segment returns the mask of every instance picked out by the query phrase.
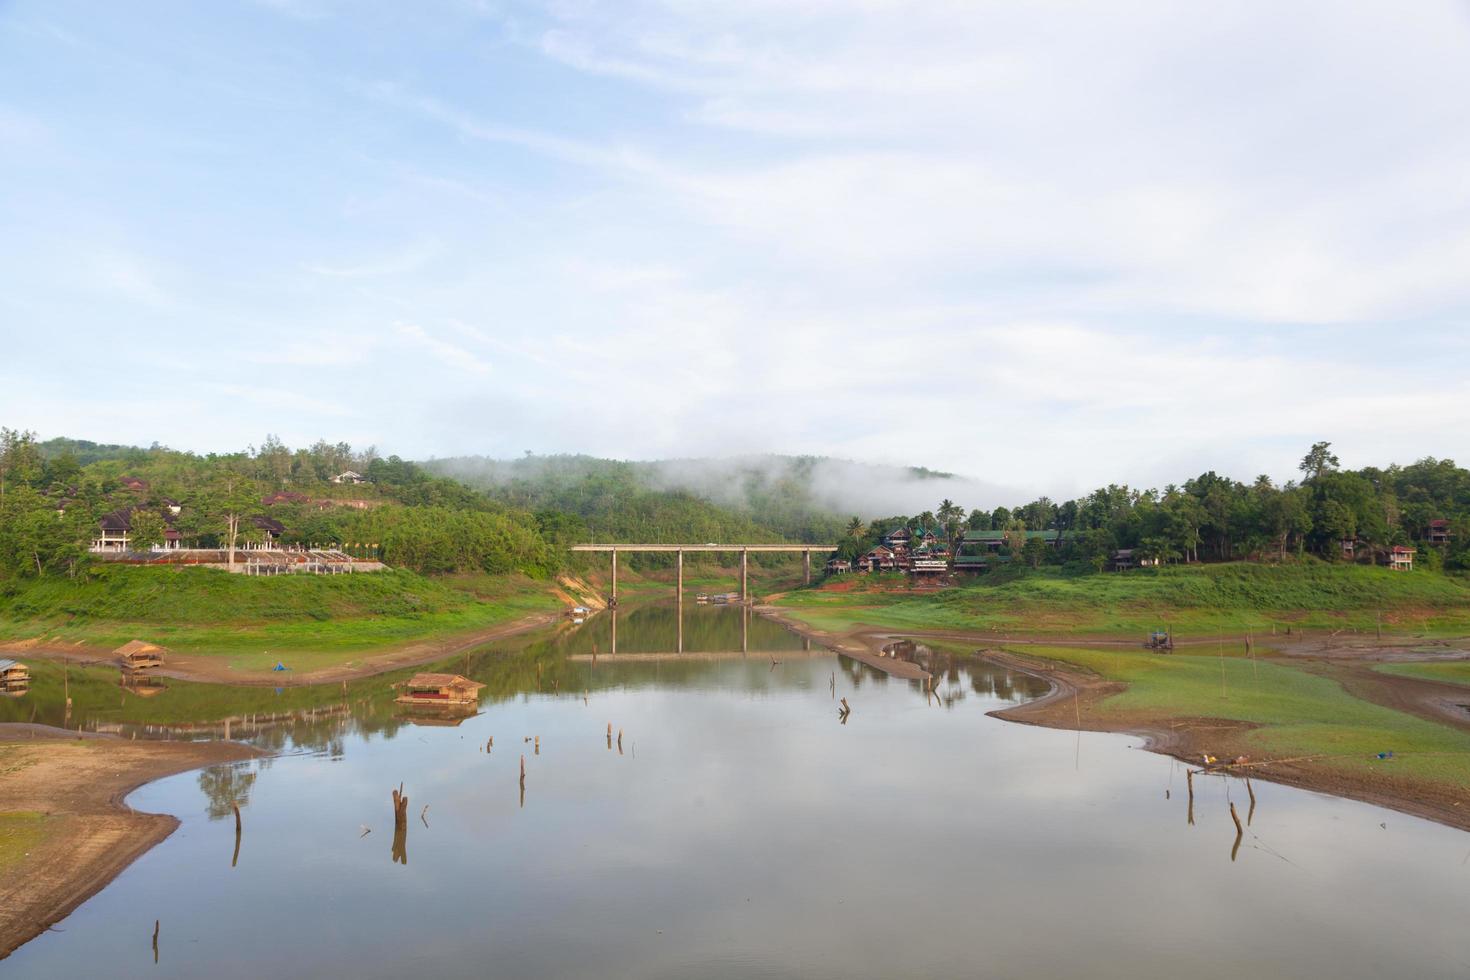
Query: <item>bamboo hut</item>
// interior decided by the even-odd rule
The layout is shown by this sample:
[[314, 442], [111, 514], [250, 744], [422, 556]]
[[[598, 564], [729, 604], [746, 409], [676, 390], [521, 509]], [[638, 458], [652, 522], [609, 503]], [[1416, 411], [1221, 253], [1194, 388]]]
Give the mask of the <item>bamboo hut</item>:
[[163, 648], [138, 640], [134, 640], [114, 650], [123, 668], [130, 670], [139, 670], [160, 667], [163, 663]]
[[17, 697], [28, 692], [30, 677], [27, 665], [11, 659], [0, 658], [0, 695]]
[[395, 700], [401, 704], [424, 705], [472, 705], [478, 702], [479, 692], [485, 685], [456, 674], [420, 673], [396, 686], [402, 691]]

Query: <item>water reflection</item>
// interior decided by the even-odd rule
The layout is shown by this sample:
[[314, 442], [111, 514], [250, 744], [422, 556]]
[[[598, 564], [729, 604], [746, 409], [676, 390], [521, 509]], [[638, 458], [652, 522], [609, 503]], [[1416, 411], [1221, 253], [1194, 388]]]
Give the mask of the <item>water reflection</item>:
[[[158, 697], [118, 699], [115, 676], [70, 679], [79, 723], [156, 737], [240, 737], [295, 753], [163, 780], [129, 798], [134, 807], [180, 815], [184, 829], [6, 965], [7, 978], [108, 974], [601, 977], [890, 976], [1464, 976], [1470, 945], [1457, 920], [1470, 897], [1465, 835], [1403, 816], [1384, 828], [1380, 810], [1221, 775], [1186, 775], [1187, 799], [1171, 797], [1181, 765], [1131, 748], [1127, 737], [1090, 734], [1087, 767], [1076, 756], [1077, 734], [998, 722], [985, 712], [1045, 691], [1044, 681], [917, 644], [898, 652], [936, 677], [930, 687], [843, 657], [805, 652], [799, 636], [731, 607], [647, 607], [455, 658], [445, 667], [486, 684], [478, 711], [449, 721], [403, 717], [387, 677], [330, 689], [226, 690], [176, 682]], [[422, 825], [409, 864], [407, 803], [395, 807], [389, 866], [381, 863], [385, 787], [409, 781]], [[270, 842], [225, 866], [222, 820], [239, 801], [255, 840]], [[141, 946], [140, 910], [170, 923], [170, 961], [156, 967]], [[63, 692], [40, 677], [48, 711]], [[1247, 829], [1236, 831], [1230, 811], [1238, 801]]]

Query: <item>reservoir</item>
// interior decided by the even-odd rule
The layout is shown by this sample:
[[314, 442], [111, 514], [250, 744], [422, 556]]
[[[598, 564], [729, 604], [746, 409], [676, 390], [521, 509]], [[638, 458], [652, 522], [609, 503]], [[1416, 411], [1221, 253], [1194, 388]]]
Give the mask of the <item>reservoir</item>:
[[[1470, 973], [1470, 835], [1385, 809], [1254, 780], [1254, 810], [1241, 780], [1196, 776], [1191, 824], [1183, 764], [1140, 749], [1137, 737], [1031, 728], [987, 714], [1046, 692], [1046, 682], [973, 659], [944, 660], [936, 693], [823, 649], [741, 607], [651, 604], [503, 643], [422, 669], [459, 673], [485, 685], [476, 714], [419, 714], [393, 702], [392, 684], [408, 671], [339, 686], [235, 689], [168, 681], [146, 695], [120, 690], [115, 671], [70, 669], [68, 714], [50, 663], [40, 666], [34, 701], [0, 704], [0, 720], [35, 720], [153, 739], [234, 737], [271, 749], [272, 757], [166, 778], [131, 794], [130, 806], [178, 815], [183, 826], [52, 930], [22, 947], [0, 969], [5, 977], [804, 977], [1463, 977]], [[407, 834], [395, 841], [391, 790], [409, 796]], [[231, 801], [240, 803], [244, 830], [237, 857]], [[1230, 802], [1249, 823], [1236, 850]]]

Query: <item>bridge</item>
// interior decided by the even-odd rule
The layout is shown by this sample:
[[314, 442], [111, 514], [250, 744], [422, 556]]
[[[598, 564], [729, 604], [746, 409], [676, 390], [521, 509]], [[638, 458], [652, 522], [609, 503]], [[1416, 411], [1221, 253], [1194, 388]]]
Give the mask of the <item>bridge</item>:
[[676, 595], [681, 602], [683, 595], [683, 557], [686, 552], [706, 553], [711, 552], [740, 552], [740, 598], [742, 602], [748, 601], [748, 559], [750, 553], [802, 553], [804, 561], [804, 581], [809, 584], [811, 580], [811, 556], [813, 552], [826, 554], [837, 550], [837, 546], [822, 545], [760, 544], [581, 544], [572, 546], [572, 552], [595, 552], [611, 554], [610, 600], [615, 605], [617, 597], [618, 552], [635, 553], [676, 553]]

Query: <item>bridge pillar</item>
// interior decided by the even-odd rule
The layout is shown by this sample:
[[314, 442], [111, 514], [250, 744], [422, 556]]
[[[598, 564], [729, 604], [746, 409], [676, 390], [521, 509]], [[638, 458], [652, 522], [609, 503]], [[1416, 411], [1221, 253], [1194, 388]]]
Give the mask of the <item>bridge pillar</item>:
[[682, 605], [683, 593], [682, 577], [683, 573], [684, 551], [681, 549], [676, 552], [676, 601]]
[[611, 605], [616, 606], [617, 598], [618, 553], [615, 548], [611, 552]]
[[811, 583], [811, 552], [810, 549], [803, 551], [804, 575], [804, 583], [808, 585]]
[[749, 598], [748, 589], [748, 549], [742, 549], [741, 554], [740, 577], [740, 595], [742, 603], [748, 602]]

